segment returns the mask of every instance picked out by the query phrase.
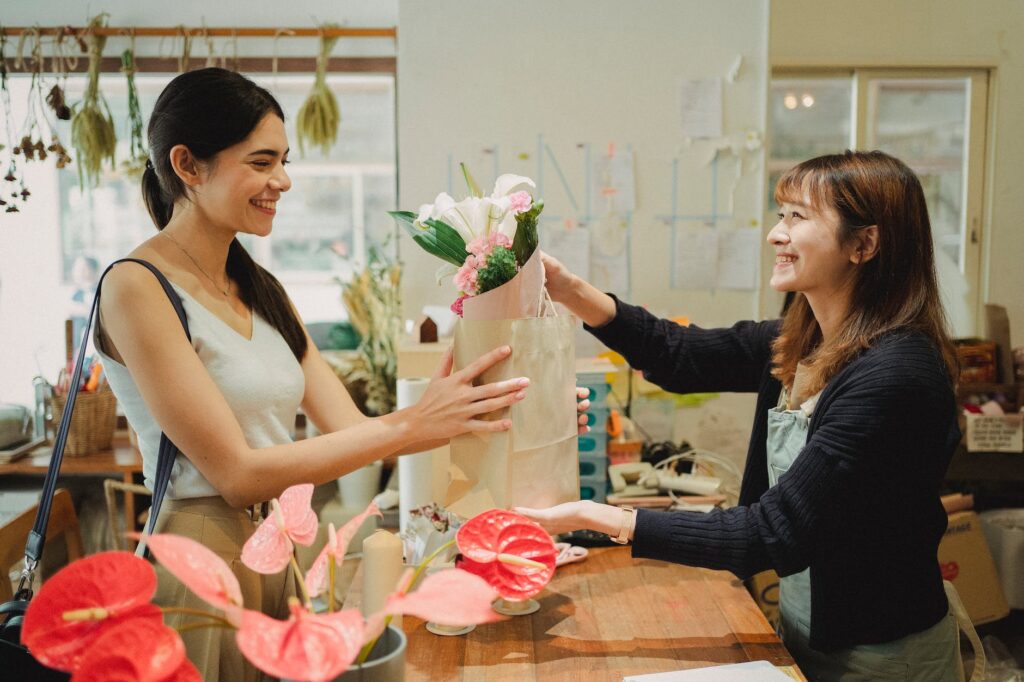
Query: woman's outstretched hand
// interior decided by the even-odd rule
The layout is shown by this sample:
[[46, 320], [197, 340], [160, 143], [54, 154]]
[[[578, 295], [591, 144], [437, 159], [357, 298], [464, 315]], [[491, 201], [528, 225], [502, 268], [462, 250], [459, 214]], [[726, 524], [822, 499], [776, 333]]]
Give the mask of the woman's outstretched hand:
[[515, 507], [514, 511], [538, 523], [549, 533], [553, 535], [584, 529], [603, 532], [613, 536], [617, 534], [623, 513], [620, 508], [587, 500], [563, 503], [546, 509], [538, 509]]
[[552, 300], [563, 305], [584, 322], [592, 327], [600, 327], [611, 321], [616, 316], [616, 303], [612, 297], [602, 292], [572, 273], [558, 260], [542, 252], [541, 258], [545, 274], [545, 287]]
[[488, 352], [463, 369], [453, 372], [453, 352], [451, 348], [447, 351], [441, 364], [420, 400], [409, 409], [417, 440], [447, 439], [468, 432], [496, 432], [511, 428], [511, 419], [488, 420], [480, 418], [485, 414], [511, 405], [523, 399], [529, 382], [527, 377], [519, 377], [474, 387], [473, 381], [486, 370], [509, 357], [511, 350], [507, 345]]
[[561, 262], [542, 251], [541, 258], [545, 274], [545, 286], [553, 301], [566, 304], [570, 297], [576, 276], [567, 269]]

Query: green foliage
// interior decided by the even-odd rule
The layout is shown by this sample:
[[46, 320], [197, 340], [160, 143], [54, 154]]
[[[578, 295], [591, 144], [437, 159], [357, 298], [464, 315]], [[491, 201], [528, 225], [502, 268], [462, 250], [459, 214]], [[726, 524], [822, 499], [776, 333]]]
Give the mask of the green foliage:
[[536, 200], [530, 209], [516, 216], [517, 228], [512, 247], [517, 262], [520, 266], [524, 265], [536, 249], [539, 243], [537, 227], [540, 213], [544, 210], [544, 200]]
[[406, 211], [390, 211], [389, 213], [412, 237], [427, 252], [458, 267], [463, 265], [468, 254], [464, 240], [458, 232], [443, 222], [434, 220], [427, 220], [422, 228], [415, 224], [416, 214]]
[[483, 293], [508, 282], [517, 274], [517, 267], [515, 254], [510, 249], [498, 247], [493, 250], [488, 257], [486, 266], [478, 270], [477, 279], [478, 293]]

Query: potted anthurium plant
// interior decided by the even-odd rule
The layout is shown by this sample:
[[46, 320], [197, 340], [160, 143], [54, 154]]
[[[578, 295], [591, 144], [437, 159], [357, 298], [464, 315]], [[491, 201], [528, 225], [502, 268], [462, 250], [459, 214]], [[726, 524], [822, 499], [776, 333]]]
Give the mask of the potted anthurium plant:
[[[349, 542], [366, 518], [379, 512], [373, 504], [339, 530], [329, 526], [327, 543], [304, 577], [295, 559], [294, 544], [311, 545], [319, 524], [310, 504], [313, 485], [291, 487], [271, 503], [271, 512], [243, 548], [242, 563], [252, 570], [269, 575], [291, 566], [301, 594], [290, 600], [288, 619], [278, 620], [244, 606], [238, 579], [224, 561], [207, 547], [186, 537], [156, 533], [145, 538], [152, 553], [165, 568], [218, 612], [190, 611], [196, 622], [182, 626], [180, 631], [202, 627], [232, 628], [241, 653], [257, 668], [269, 675], [292, 680], [334, 680], [353, 667], [373, 666], [369, 655], [394, 614], [408, 614], [445, 625], [481, 624], [501, 619], [491, 605], [501, 595], [533, 593], [548, 583], [554, 571], [555, 547], [538, 525], [512, 512], [496, 511], [466, 522], [455, 541], [465, 558], [460, 568], [442, 570], [420, 580], [431, 556], [415, 571], [406, 571], [381, 611], [365, 620], [358, 609], [335, 610], [334, 577]], [[200, 674], [187, 657], [178, 631], [163, 624], [164, 609], [150, 603], [158, 583], [152, 564], [126, 551], [99, 553], [74, 562], [47, 580], [26, 611], [22, 641], [42, 664], [71, 673], [73, 680], [82, 682], [115, 679], [179, 682], [200, 681]], [[315, 612], [312, 599], [325, 591], [328, 595], [327, 611]], [[404, 647], [404, 635], [391, 638]]]

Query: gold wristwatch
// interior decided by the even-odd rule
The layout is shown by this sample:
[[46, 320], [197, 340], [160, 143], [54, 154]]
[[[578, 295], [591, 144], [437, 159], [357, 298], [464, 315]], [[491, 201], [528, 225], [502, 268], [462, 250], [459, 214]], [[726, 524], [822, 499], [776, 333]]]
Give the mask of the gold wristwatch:
[[617, 544], [627, 544], [629, 541], [629, 534], [632, 528], [634, 513], [634, 507], [626, 505], [621, 507], [623, 514], [619, 530], [617, 536], [611, 537], [611, 540]]

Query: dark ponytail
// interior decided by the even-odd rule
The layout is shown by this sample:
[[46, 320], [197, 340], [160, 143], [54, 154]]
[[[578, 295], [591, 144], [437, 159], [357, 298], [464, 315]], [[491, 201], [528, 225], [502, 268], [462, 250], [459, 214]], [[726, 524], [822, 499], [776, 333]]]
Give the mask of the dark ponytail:
[[[142, 194], [147, 209], [156, 227], [161, 230], [170, 222], [176, 201], [189, 198], [184, 184], [171, 168], [170, 149], [179, 144], [188, 147], [193, 157], [202, 162], [213, 162], [218, 153], [246, 139], [267, 114], [274, 114], [284, 122], [284, 114], [279, 104], [269, 92], [238, 73], [220, 68], [205, 68], [180, 74], [168, 84], [159, 96], [149, 121], [148, 136], [151, 157], [142, 176]], [[226, 266], [228, 277], [235, 282], [242, 302], [280, 332], [300, 363], [307, 352], [307, 336], [280, 282], [265, 269], [255, 263], [236, 238], [230, 246]]]

